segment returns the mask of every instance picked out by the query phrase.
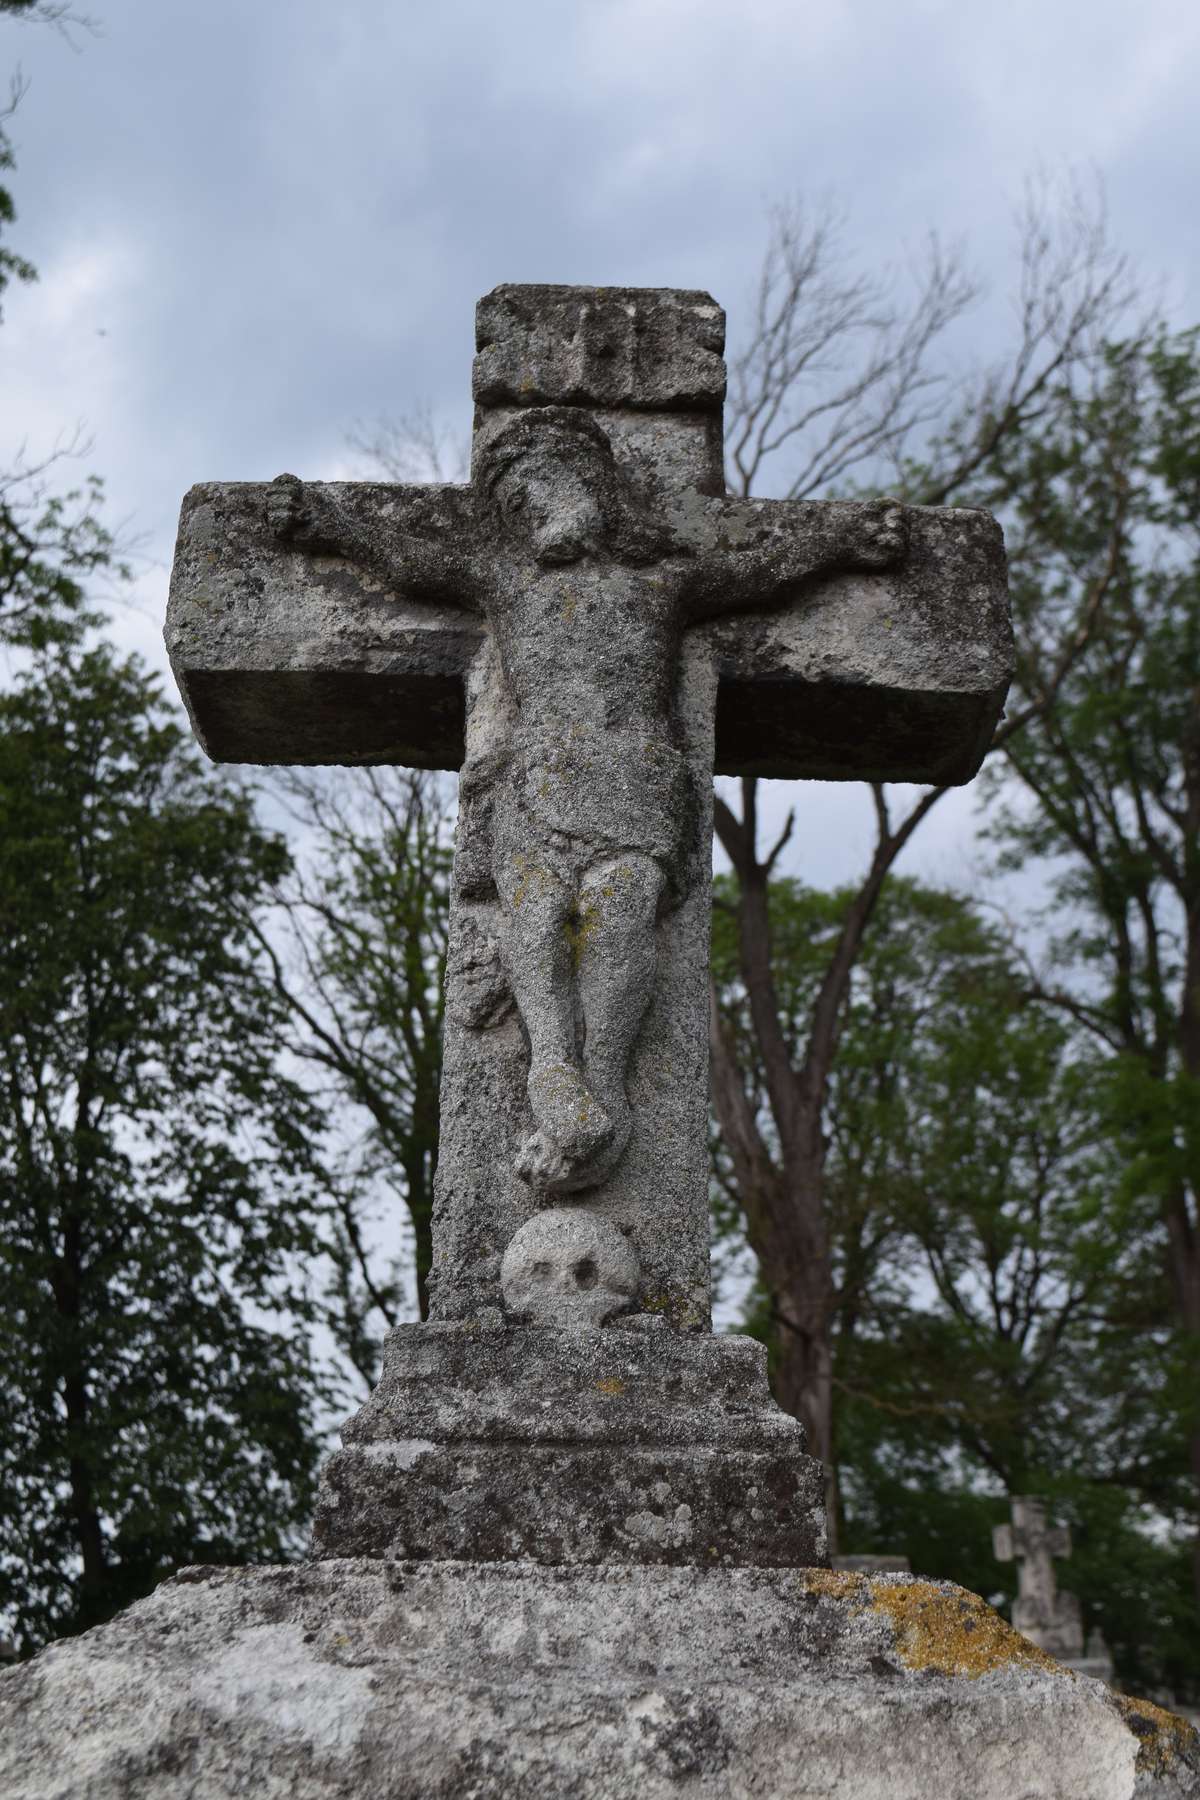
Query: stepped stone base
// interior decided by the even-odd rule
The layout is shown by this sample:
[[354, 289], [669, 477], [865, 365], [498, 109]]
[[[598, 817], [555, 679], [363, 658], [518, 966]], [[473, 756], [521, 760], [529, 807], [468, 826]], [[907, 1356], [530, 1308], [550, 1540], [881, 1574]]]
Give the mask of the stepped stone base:
[[685, 1336], [647, 1320], [644, 1328], [571, 1329], [442, 1324], [401, 1326], [389, 1336], [381, 1381], [323, 1470], [313, 1538], [316, 1556], [538, 1561], [546, 1564], [615, 1562], [811, 1567], [827, 1563], [822, 1466], [804, 1452], [803, 1428], [770, 1400], [763, 1347], [744, 1337]]
[[1200, 1739], [1185, 1723], [1067, 1672], [1012, 1631], [978, 1599], [947, 1583], [819, 1571], [361, 1561], [272, 1569], [188, 1570], [114, 1621], [0, 1676], [0, 1792], [9, 1800], [501, 1800], [832, 1800], [1195, 1800], [1200, 1794]]

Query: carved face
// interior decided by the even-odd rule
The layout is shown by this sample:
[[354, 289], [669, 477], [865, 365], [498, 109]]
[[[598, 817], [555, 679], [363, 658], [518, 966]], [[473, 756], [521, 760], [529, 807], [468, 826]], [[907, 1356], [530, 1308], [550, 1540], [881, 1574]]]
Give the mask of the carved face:
[[505, 1252], [501, 1269], [501, 1283], [507, 1307], [536, 1325], [597, 1328], [633, 1304], [639, 1277], [638, 1259], [620, 1232], [607, 1221], [580, 1207], [561, 1207], [540, 1211], [517, 1232]]
[[493, 498], [505, 526], [513, 534], [528, 542], [537, 560], [542, 564], [567, 565], [600, 548], [607, 532], [598, 483], [592, 479], [586, 457], [576, 457], [570, 463], [530, 453], [514, 461], [494, 485]]

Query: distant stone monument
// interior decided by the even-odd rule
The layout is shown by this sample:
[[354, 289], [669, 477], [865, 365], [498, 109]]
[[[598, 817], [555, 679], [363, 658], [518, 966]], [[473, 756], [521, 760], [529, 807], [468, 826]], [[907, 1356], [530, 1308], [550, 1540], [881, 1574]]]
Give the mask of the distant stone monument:
[[1100, 1632], [1093, 1631], [1085, 1644], [1080, 1604], [1076, 1595], [1058, 1590], [1053, 1559], [1069, 1556], [1072, 1547], [1069, 1527], [1047, 1525], [1045, 1501], [1032, 1496], [1013, 1496], [1011, 1503], [1012, 1521], [993, 1528], [993, 1547], [997, 1561], [1017, 1563], [1019, 1592], [1012, 1609], [1013, 1626], [1030, 1641], [1072, 1668], [1100, 1679], [1110, 1679], [1114, 1668]]
[[258, 1791], [294, 1799], [665, 1800], [676, 1795], [1097, 1800], [1200, 1795], [1200, 1750], [1181, 1724], [1074, 1681], [974, 1597], [943, 1583], [827, 1567], [821, 1467], [805, 1453], [802, 1427], [771, 1404], [761, 1345], [710, 1331], [706, 1162], [707, 992], [712, 772], [963, 782], [976, 771], [1004, 699], [1011, 659], [1002, 538], [987, 514], [874, 502], [731, 501], [722, 486], [723, 314], [702, 292], [508, 286], [478, 306], [472, 481], [463, 488], [276, 482], [196, 487], [184, 501], [167, 626], [172, 662], [200, 740], [217, 760], [461, 768], [430, 1321], [390, 1333], [380, 1384], [325, 1467], [308, 1564], [280, 1569], [186, 1570], [115, 1622], [0, 1678], [0, 1790], [8, 1800], [225, 1800]]

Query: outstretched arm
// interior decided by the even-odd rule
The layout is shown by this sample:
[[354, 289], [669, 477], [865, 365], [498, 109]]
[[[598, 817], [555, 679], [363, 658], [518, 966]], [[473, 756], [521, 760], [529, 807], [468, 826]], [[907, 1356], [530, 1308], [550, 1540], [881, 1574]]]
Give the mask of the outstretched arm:
[[341, 557], [361, 569], [411, 593], [469, 610], [478, 610], [470, 567], [464, 559], [423, 538], [363, 519], [354, 507], [346, 504], [325, 484], [306, 484], [294, 475], [282, 474], [269, 483], [266, 508], [267, 524], [278, 539], [314, 553]]
[[685, 606], [693, 621], [725, 612], [778, 606], [809, 583], [842, 571], [878, 571], [897, 565], [907, 552], [908, 534], [904, 506], [892, 498], [858, 502], [731, 502], [719, 528], [720, 546], [703, 550], [685, 567]]

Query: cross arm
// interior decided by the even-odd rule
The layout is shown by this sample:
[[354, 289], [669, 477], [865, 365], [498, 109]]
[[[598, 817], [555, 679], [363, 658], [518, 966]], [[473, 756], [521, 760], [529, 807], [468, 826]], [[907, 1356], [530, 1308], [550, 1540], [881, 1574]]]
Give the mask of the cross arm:
[[[810, 779], [962, 783], [975, 775], [1000, 717], [1012, 670], [1013, 650], [1003, 535], [991, 515], [975, 509], [905, 507], [903, 551], [871, 562], [871, 532], [888, 518], [876, 503], [807, 503], [705, 498], [694, 493], [680, 497], [671, 519], [678, 538], [690, 553], [683, 579], [699, 593], [697, 629], [710, 641], [717, 669], [716, 766], [719, 773]], [[845, 546], [866, 541], [867, 553], [852, 560]]]
[[[349, 539], [318, 531], [310, 548], [279, 531], [280, 483], [205, 483], [190, 490], [182, 504], [165, 635], [174, 672], [202, 747], [216, 760], [247, 763], [342, 764], [392, 763], [425, 768], [457, 768], [462, 761], [465, 720], [464, 677], [483, 640], [483, 620], [470, 609], [470, 592], [452, 587], [465, 565], [458, 547], [473, 543], [474, 511], [468, 488], [379, 484], [303, 484], [302, 499], [325, 526], [352, 527]], [[400, 547], [372, 553], [370, 546], [388, 541]]]
[[840, 571], [872, 572], [900, 562], [907, 545], [905, 510], [898, 501], [882, 499], [863, 502], [723, 502], [709, 507], [707, 543], [703, 538], [685, 576], [685, 603], [692, 619], [718, 616], [723, 613], [774, 607], [795, 596], [816, 581]]
[[303, 483], [295, 475], [283, 474], [268, 485], [265, 509], [267, 526], [279, 541], [311, 553], [344, 559], [360, 570], [419, 597], [478, 611], [471, 565], [456, 547], [416, 534], [401, 502], [382, 511], [361, 503], [358, 483]]

